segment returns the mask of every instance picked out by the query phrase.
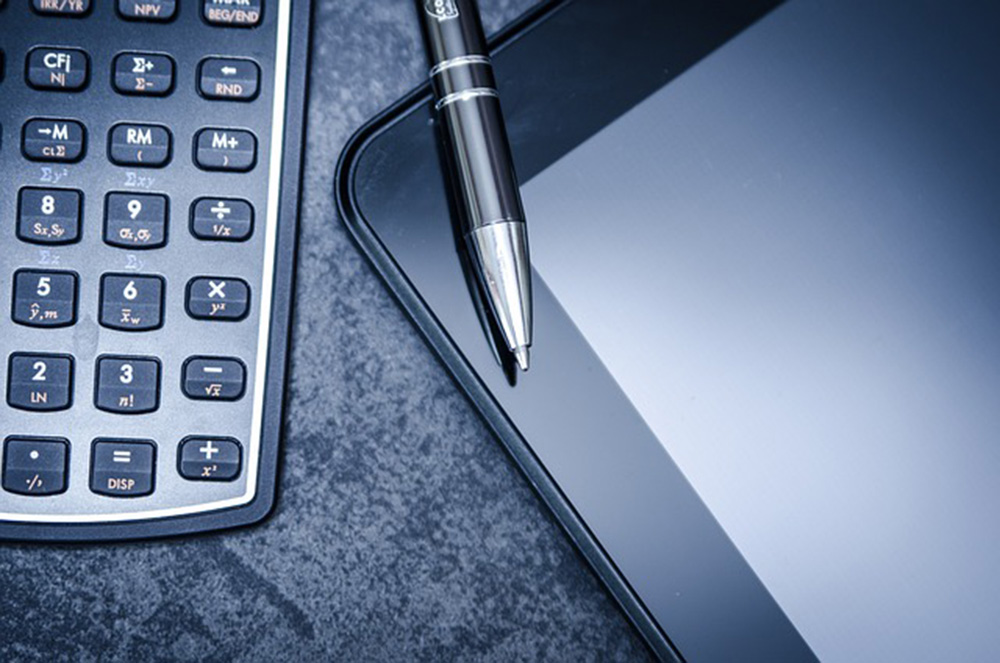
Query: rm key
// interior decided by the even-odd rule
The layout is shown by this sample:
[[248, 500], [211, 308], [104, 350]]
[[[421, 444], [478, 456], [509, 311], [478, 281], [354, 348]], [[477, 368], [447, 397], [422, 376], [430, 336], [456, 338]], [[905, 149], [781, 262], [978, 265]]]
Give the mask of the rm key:
[[195, 139], [195, 160], [198, 167], [205, 170], [244, 172], [252, 170], [257, 163], [257, 139], [251, 132], [244, 130], [207, 128], [199, 131]]

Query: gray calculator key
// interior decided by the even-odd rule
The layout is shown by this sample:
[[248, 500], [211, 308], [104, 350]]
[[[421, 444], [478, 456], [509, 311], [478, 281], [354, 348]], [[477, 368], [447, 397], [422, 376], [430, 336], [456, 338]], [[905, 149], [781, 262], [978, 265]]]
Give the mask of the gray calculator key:
[[157, 22], [163, 22], [171, 20], [176, 12], [176, 0], [117, 0], [118, 13], [126, 19]]
[[199, 239], [211, 241], [231, 241], [235, 242], [247, 240], [253, 232], [254, 212], [252, 205], [246, 201], [237, 199], [201, 198], [192, 205], [191, 233]]
[[26, 158], [35, 161], [73, 163], [83, 158], [86, 146], [86, 130], [80, 122], [69, 120], [39, 118], [30, 120], [24, 125], [22, 133], [22, 149]]
[[13, 308], [12, 315], [14, 321], [25, 326], [52, 328], [69, 326], [75, 324], [76, 312], [77, 286], [78, 277], [75, 273], [35, 270], [19, 270], [14, 276]]
[[157, 329], [163, 325], [163, 307], [165, 284], [163, 278], [158, 276], [142, 276], [130, 274], [105, 274], [101, 280], [100, 325], [122, 331], [147, 331]]
[[194, 436], [183, 439], [178, 452], [178, 466], [181, 476], [191, 481], [231, 481], [237, 478], [241, 472], [242, 450], [238, 441], [232, 438]]
[[78, 190], [26, 188], [19, 191], [17, 225], [17, 236], [22, 240], [30, 243], [53, 245], [74, 243], [80, 239], [80, 232], [83, 196]]
[[138, 497], [151, 494], [154, 489], [156, 454], [156, 446], [152, 441], [140, 440], [96, 439], [93, 444], [91, 463], [91, 477], [90, 486], [93, 493], [113, 497]]
[[77, 49], [38, 47], [29, 52], [27, 60], [27, 80], [30, 85], [38, 89], [64, 91], [79, 91], [87, 85], [89, 74], [89, 58], [84, 51]]
[[105, 242], [110, 245], [130, 249], [151, 249], [165, 246], [167, 238], [168, 200], [166, 196], [157, 194], [109, 193], [105, 200]]
[[249, 285], [241, 279], [222, 277], [200, 277], [191, 280], [187, 288], [186, 307], [190, 316], [197, 319], [231, 321], [242, 320], [248, 315], [250, 306], [250, 292]]
[[167, 164], [171, 158], [172, 138], [169, 130], [162, 126], [145, 124], [118, 124], [111, 129], [109, 139], [111, 161], [117, 165], [143, 167], [161, 167]]
[[232, 358], [206, 357], [192, 357], [185, 362], [182, 372], [182, 390], [188, 398], [199, 400], [234, 401], [243, 397], [246, 387], [246, 368], [240, 360]]
[[136, 414], [153, 412], [159, 408], [160, 380], [160, 364], [157, 359], [146, 357], [100, 357], [97, 363], [97, 378], [95, 404], [98, 409], [119, 414]]
[[199, 131], [195, 138], [195, 159], [197, 167], [207, 170], [246, 172], [252, 170], [256, 164], [257, 156], [257, 139], [251, 132], [244, 130], [207, 128]]
[[59, 494], [66, 490], [68, 482], [69, 441], [61, 438], [42, 438], [8, 437], [4, 443], [2, 484], [5, 491], [28, 496], [42, 496]]
[[174, 83], [174, 61], [166, 55], [132, 52], [116, 55], [113, 66], [113, 81], [115, 89], [123, 94], [146, 96], [166, 96], [172, 91]]
[[17, 353], [10, 356], [8, 375], [7, 402], [11, 407], [24, 410], [49, 412], [67, 409], [71, 406], [73, 385], [73, 359], [66, 355], [56, 355]]

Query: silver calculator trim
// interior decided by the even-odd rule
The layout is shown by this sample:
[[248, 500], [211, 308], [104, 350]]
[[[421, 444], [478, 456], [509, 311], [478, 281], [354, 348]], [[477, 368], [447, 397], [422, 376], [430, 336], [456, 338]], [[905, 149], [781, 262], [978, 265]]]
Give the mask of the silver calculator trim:
[[281, 191], [290, 35], [291, 29], [291, 0], [276, 0], [278, 14], [274, 98], [272, 117], [267, 204], [265, 230], [264, 264], [260, 301], [261, 318], [258, 333], [257, 357], [253, 399], [252, 426], [246, 468], [246, 492], [241, 496], [195, 505], [122, 513], [62, 514], [14, 513], [0, 512], [0, 521], [16, 522], [66, 524], [82, 524], [105, 523], [160, 519], [217, 511], [246, 505], [254, 500], [257, 489], [269, 345], [277, 236]]

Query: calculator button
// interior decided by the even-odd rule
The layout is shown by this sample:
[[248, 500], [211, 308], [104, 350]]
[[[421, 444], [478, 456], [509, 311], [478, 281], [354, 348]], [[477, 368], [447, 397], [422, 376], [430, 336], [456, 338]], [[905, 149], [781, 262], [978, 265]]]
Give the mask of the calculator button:
[[192, 279], [188, 284], [186, 302], [187, 310], [190, 316], [197, 319], [234, 321], [241, 320], [248, 315], [250, 303], [250, 291], [247, 283], [239, 279], [220, 277], [203, 277]]
[[92, 492], [110, 497], [137, 497], [152, 494], [154, 487], [156, 448], [154, 442], [142, 440], [120, 440], [98, 439], [93, 442], [90, 485]]
[[32, 87], [45, 90], [76, 91], [83, 89], [86, 85], [89, 77], [89, 59], [84, 51], [77, 49], [68, 49], [37, 47], [29, 52], [27, 60], [27, 80]]
[[217, 25], [243, 27], [253, 27], [259, 24], [261, 19], [263, 0], [202, 0], [203, 6], [203, 15], [206, 21], [212, 24]]
[[100, 324], [105, 327], [122, 331], [147, 331], [157, 329], [162, 326], [162, 316], [165, 284], [160, 276], [143, 276], [124, 274], [106, 274], [101, 278]]
[[214, 241], [244, 241], [250, 237], [253, 231], [254, 211], [249, 202], [237, 199], [204, 198], [196, 201], [192, 207], [191, 232], [198, 239]]
[[110, 245], [130, 249], [150, 249], [162, 247], [166, 244], [168, 209], [168, 200], [166, 196], [157, 194], [141, 194], [111, 193], [106, 197], [105, 208], [105, 242]]
[[169, 161], [171, 154], [171, 134], [165, 127], [154, 125], [132, 124], [119, 124], [112, 128], [109, 138], [109, 150], [111, 161], [117, 165], [130, 166], [161, 167]]
[[100, 357], [97, 363], [97, 380], [95, 404], [98, 409], [119, 414], [136, 414], [153, 412], [159, 408], [160, 364], [158, 360], [151, 358], [119, 357]]
[[65, 355], [19, 354], [11, 355], [9, 363], [7, 401], [10, 406], [19, 409], [33, 411], [57, 411], [70, 408], [72, 400], [73, 370], [73, 359]]
[[163, 22], [171, 20], [176, 12], [176, 0], [117, 0], [117, 6], [119, 14], [126, 19], [159, 22]]
[[69, 445], [67, 440], [60, 438], [38, 438], [10, 437], [5, 441], [3, 459], [3, 489], [8, 492], [24, 495], [35, 496], [55, 495], [63, 492], [67, 489]]
[[232, 481], [238, 477], [241, 470], [242, 450], [240, 444], [233, 438], [188, 437], [181, 442], [178, 453], [178, 472], [186, 479], [196, 481]]
[[199, 89], [202, 95], [210, 99], [249, 101], [254, 99], [258, 94], [260, 78], [260, 69], [257, 64], [250, 60], [229, 58], [207, 58], [200, 64], [199, 79]]
[[30, 270], [21, 270], [14, 274], [14, 289], [13, 318], [15, 322], [28, 326], [50, 328], [69, 326], [75, 323], [77, 288], [77, 277], [74, 273]]
[[17, 235], [21, 240], [32, 243], [53, 245], [74, 243], [79, 240], [83, 197], [81, 192], [75, 190], [26, 188], [19, 192], [17, 227]]
[[231, 358], [195, 357], [185, 361], [182, 372], [182, 390], [188, 398], [200, 400], [237, 401], [244, 395], [246, 385], [246, 368], [240, 360]]
[[255, 136], [250, 132], [242, 130], [212, 129], [210, 128], [199, 131], [195, 139], [195, 157], [196, 163], [201, 169], [222, 171], [245, 172], [250, 170], [256, 165], [256, 157], [257, 145]]
[[122, 94], [149, 96], [165, 96], [172, 90], [174, 82], [174, 63], [170, 57], [163, 55], [139, 53], [124, 53], [116, 56], [113, 66], [113, 81], [115, 89]]
[[91, 0], [32, 0], [32, 7], [37, 13], [45, 15], [62, 16], [74, 17], [86, 14], [90, 8]]
[[28, 121], [24, 126], [22, 134], [22, 147], [25, 157], [33, 161], [72, 162], [80, 160], [84, 154], [86, 143], [86, 130], [80, 122], [69, 120], [43, 119], [34, 119]]

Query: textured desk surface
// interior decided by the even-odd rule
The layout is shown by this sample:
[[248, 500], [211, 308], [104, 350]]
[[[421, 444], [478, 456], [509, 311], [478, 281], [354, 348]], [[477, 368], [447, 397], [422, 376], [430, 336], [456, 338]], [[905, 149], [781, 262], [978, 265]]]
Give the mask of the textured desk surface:
[[[92, 547], [0, 546], [0, 660], [262, 660], [642, 660], [649, 656], [634, 631], [404, 315], [337, 220], [332, 193], [332, 172], [341, 147], [364, 121], [421, 81], [426, 69], [412, 0], [323, 0], [316, 5], [292, 374], [278, 509], [264, 525], [242, 531], [162, 542]], [[479, 0], [490, 32], [534, 5], [533, 0]]]

